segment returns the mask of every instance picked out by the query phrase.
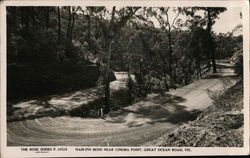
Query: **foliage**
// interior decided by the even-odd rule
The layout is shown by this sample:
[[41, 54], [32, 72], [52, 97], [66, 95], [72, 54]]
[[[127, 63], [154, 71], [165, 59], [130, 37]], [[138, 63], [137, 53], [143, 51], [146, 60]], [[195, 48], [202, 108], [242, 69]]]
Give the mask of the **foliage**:
[[[54, 94], [60, 92], [70, 91], [83, 88], [88, 88], [95, 85], [99, 75], [99, 71], [97, 66], [95, 66], [84, 58], [84, 53], [87, 53], [83, 49], [72, 42], [68, 43], [68, 39], [66, 37], [66, 33], [68, 28], [67, 24], [68, 18], [67, 12], [68, 8], [60, 8], [61, 16], [61, 39], [58, 41], [57, 13], [55, 7], [7, 7], [7, 14], [8, 25], [7, 36], [7, 60], [8, 64], [7, 71], [7, 76], [8, 80], [7, 87], [8, 98], [22, 98], [40, 95]], [[87, 71], [91, 72], [86, 74]]]
[[101, 115], [97, 113], [100, 112], [100, 109], [103, 108], [103, 99], [97, 99], [93, 101], [88, 103], [89, 104], [84, 104], [76, 108], [75, 108], [70, 111], [69, 110], [69, 114], [70, 116], [79, 117], [98, 117]]
[[243, 55], [241, 55], [243, 54], [239, 55], [239, 58], [237, 62], [236, 61], [235, 71], [237, 74], [238, 75], [242, 77], [243, 77], [243, 72], [244, 74], [243, 69]]
[[[191, 82], [196, 78], [202, 78], [202, 73], [205, 68], [210, 68], [210, 62], [218, 58], [230, 57], [234, 51], [242, 48], [242, 36], [234, 36], [233, 32], [226, 34], [221, 34], [217, 35], [213, 33], [212, 26], [219, 14], [225, 10], [225, 8], [216, 8], [184, 7], [180, 8], [170, 7], [113, 7], [110, 9], [103, 7], [90, 7], [66, 6], [62, 7], [7, 7], [7, 29], [8, 91], [8, 97], [20, 97], [53, 93], [68, 91], [95, 86], [96, 82], [101, 89], [100, 96], [106, 98], [106, 105], [110, 99], [110, 90], [109, 85], [111, 81], [116, 80], [112, 71], [127, 71], [130, 79], [132, 74], [135, 75], [135, 80], [128, 80], [129, 98], [144, 97], [150, 93], [162, 93], [172, 88], [177, 88]], [[178, 16], [186, 16], [186, 20], [181, 20]], [[158, 28], [152, 18], [159, 22]], [[170, 18], [170, 12], [173, 12], [174, 17]], [[235, 30], [239, 30], [242, 27], [238, 26]], [[196, 13], [201, 11], [204, 15]]]
[[229, 32], [226, 34], [222, 34], [222, 33], [216, 36], [215, 35], [216, 49], [216, 58], [229, 58], [233, 56], [233, 54], [239, 50], [241, 50], [243, 45], [242, 43], [243, 41], [242, 35], [234, 36], [233, 37], [233, 32]]

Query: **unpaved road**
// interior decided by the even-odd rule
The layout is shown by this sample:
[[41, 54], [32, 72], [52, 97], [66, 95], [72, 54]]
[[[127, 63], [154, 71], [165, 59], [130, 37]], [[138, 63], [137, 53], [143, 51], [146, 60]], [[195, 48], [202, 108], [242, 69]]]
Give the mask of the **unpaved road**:
[[[30, 145], [35, 146], [51, 145], [70, 146], [139, 146], [144, 143], [152, 140], [162, 135], [168, 130], [172, 130], [184, 123], [188, 121], [196, 118], [199, 113], [213, 103], [208, 94], [213, 94], [212, 91], [219, 91], [226, 88], [224, 83], [226, 78], [229, 76], [234, 75], [233, 70], [230, 65], [220, 64], [217, 74], [212, 74], [206, 79], [196, 81], [186, 86], [165, 94], [165, 96], [150, 95], [147, 99], [117, 112], [112, 113], [104, 119], [90, 119], [75, 117], [67, 117], [65, 116], [52, 118], [50, 117], [45, 117], [31, 120], [8, 122], [7, 127], [7, 146], [26, 146]], [[227, 81], [226, 87], [234, 84], [236, 80], [231, 79]], [[224, 75], [224, 79], [220, 77]]]

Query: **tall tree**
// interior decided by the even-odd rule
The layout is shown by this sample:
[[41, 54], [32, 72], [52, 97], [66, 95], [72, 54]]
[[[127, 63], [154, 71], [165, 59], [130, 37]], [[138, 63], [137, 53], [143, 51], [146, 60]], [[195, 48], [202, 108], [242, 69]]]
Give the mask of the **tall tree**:
[[91, 6], [84, 8], [86, 9], [80, 8], [80, 9], [87, 21], [87, 39], [88, 49], [90, 50], [92, 49], [91, 36], [92, 29], [91, 28], [92, 18], [94, 18], [93, 12], [98, 13], [98, 11], [101, 11], [105, 8], [101, 7], [89, 7]]
[[[180, 14], [181, 13], [181, 9], [179, 8], [174, 8], [172, 11], [176, 13], [172, 21], [170, 21], [170, 18], [169, 13], [171, 10], [171, 8], [169, 7], [162, 7], [158, 8], [153, 8], [149, 10], [154, 17], [156, 18], [159, 23], [161, 27], [166, 33], [168, 41], [168, 51], [169, 57], [168, 62], [169, 74], [168, 72], [170, 79], [170, 84], [172, 87], [174, 83], [173, 78], [173, 72], [172, 67], [173, 61], [172, 57], [173, 51], [172, 44], [173, 46], [172, 35], [172, 30], [175, 24], [176, 20]], [[165, 84], [167, 89], [168, 89], [168, 86], [166, 82]], [[166, 77], [167, 71], [166, 73], [165, 71], [165, 79]], [[163, 60], [165, 60], [164, 57]]]
[[[104, 82], [105, 104], [105, 113], [108, 113], [110, 110], [110, 59], [112, 51], [112, 46], [114, 42], [114, 39], [119, 36], [120, 32], [122, 27], [126, 25], [127, 21], [131, 19], [135, 14], [136, 12], [140, 7], [128, 7], [117, 10], [115, 6], [113, 6], [112, 9], [111, 13], [111, 17], [109, 21], [105, 20], [103, 16], [106, 16], [104, 15], [101, 16], [102, 19], [99, 20], [105, 42], [106, 58]], [[117, 14], [118, 16], [116, 17], [115, 15]]]
[[46, 7], [46, 12], [45, 16], [46, 20], [46, 27], [48, 30], [49, 26], [50, 14], [50, 7]]
[[76, 14], [80, 7], [69, 6], [67, 7], [68, 17], [67, 32], [66, 31], [67, 45], [67, 52], [68, 56], [69, 56], [73, 55], [71, 54], [72, 52], [71, 53], [72, 41], [73, 37], [72, 37], [75, 21], [75, 16], [78, 14]]
[[70, 36], [71, 31], [70, 28], [71, 30], [72, 20], [72, 15], [71, 10], [71, 6], [69, 6], [67, 7], [68, 17], [68, 23], [66, 36], [67, 36], [68, 43], [71, 43], [72, 39], [71, 38], [71, 34]]
[[207, 24], [208, 41], [209, 42], [208, 44], [210, 45], [210, 49], [208, 49], [208, 51], [211, 56], [212, 63], [213, 67], [213, 72], [215, 73], [217, 72], [216, 68], [215, 55], [215, 46], [213, 38], [211, 34], [212, 34], [212, 27], [213, 23], [212, 18], [211, 19], [212, 13], [213, 12], [209, 7], [207, 8], [206, 9], [208, 21]]
[[[208, 36], [207, 47], [208, 58], [210, 58], [212, 62], [213, 70], [214, 74], [215, 73], [217, 72], [216, 68], [215, 55], [215, 47], [214, 40], [212, 34], [212, 27], [215, 22], [215, 21], [218, 17], [219, 14], [227, 10], [225, 9], [227, 8], [219, 7], [195, 7], [191, 8], [185, 8], [185, 13], [190, 16], [193, 17], [195, 16], [195, 12], [198, 11], [203, 11], [204, 13], [204, 18], [206, 21], [206, 28]], [[210, 62], [208, 62], [208, 65], [210, 69]]]
[[60, 43], [61, 37], [61, 17], [60, 12], [60, 8], [58, 5], [57, 9], [57, 13], [58, 25], [58, 40]]

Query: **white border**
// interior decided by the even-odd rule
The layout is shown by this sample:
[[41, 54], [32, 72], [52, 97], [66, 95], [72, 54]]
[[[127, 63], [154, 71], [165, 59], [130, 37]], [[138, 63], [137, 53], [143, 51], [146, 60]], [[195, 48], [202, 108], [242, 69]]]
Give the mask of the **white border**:
[[[33, 1], [5, 1], [1, 3], [1, 38], [0, 42], [1, 46], [1, 89], [1, 135], [1, 155], [4, 157], [59, 157], [71, 156], [80, 157], [86, 156], [90, 157], [99, 156], [173, 156], [180, 155], [178, 156], [201, 155], [248, 155], [249, 153], [249, 87], [249, 41], [249, 4], [246, 0], [230, 1], [192, 1], [194, 0], [186, 1], [161, 1], [129, 0], [125, 1], [115, 0], [108, 0], [104, 1], [96, 0], [74, 1], [59, 0], [55, 1]], [[45, 153], [41, 154], [32, 152], [22, 152], [19, 147], [7, 147], [6, 114], [6, 10], [6, 6], [68, 6], [66, 5], [81, 6], [114, 6], [169, 6], [198, 6], [221, 7], [242, 7], [243, 19], [243, 50], [244, 56], [244, 147], [212, 147], [208, 148], [204, 147], [191, 148], [192, 152], [88, 152], [84, 152], [74, 151], [75, 147], [67, 147], [68, 151], [66, 152], [53, 152]]]

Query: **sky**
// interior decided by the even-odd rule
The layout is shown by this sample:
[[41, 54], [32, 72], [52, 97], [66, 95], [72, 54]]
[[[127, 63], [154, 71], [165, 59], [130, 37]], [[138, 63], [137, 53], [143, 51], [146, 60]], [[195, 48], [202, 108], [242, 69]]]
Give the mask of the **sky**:
[[[241, 8], [237, 8], [235, 7], [233, 8], [227, 8], [227, 10], [226, 11], [219, 14], [217, 19], [214, 21], [216, 21], [214, 25], [213, 24], [212, 29], [216, 34], [223, 33], [231, 32], [237, 25], [242, 23], [240, 16]], [[170, 22], [172, 22], [174, 18], [176, 15], [177, 14], [173, 12], [169, 12], [169, 16]], [[153, 21], [155, 26], [158, 27], [159, 27], [159, 22], [158, 24], [157, 20], [152, 18], [151, 20]], [[184, 21], [186, 20], [186, 16], [181, 14], [178, 17], [178, 18], [183, 20]], [[201, 11], [199, 11], [195, 14], [203, 16], [205, 14]]]
[[[242, 8], [238, 7], [228, 7], [226, 11], [219, 14], [218, 18], [217, 18], [215, 23], [212, 28], [212, 29], [216, 34], [223, 33], [231, 32], [236, 26], [242, 23], [242, 19], [240, 17], [240, 13], [242, 10]], [[171, 24], [174, 18], [175, 18], [176, 14], [176, 13], [172, 11], [170, 12], [169, 13], [169, 18]], [[154, 23], [155, 27], [159, 27], [160, 26], [157, 20], [153, 17], [149, 19]], [[184, 21], [186, 20], [186, 16], [181, 14], [177, 17]], [[204, 13], [200, 11], [198, 11], [197, 14], [203, 16]], [[111, 13], [112, 7], [112, 6], [108, 7], [106, 7]], [[119, 8], [118, 6], [117, 8]]]
[[213, 31], [216, 33], [227, 33], [228, 31], [232, 31], [232, 29], [236, 26], [241, 23], [240, 15], [241, 9], [242, 8], [227, 8], [227, 11], [224, 12], [219, 15], [219, 19], [217, 19], [215, 24], [213, 26]]

